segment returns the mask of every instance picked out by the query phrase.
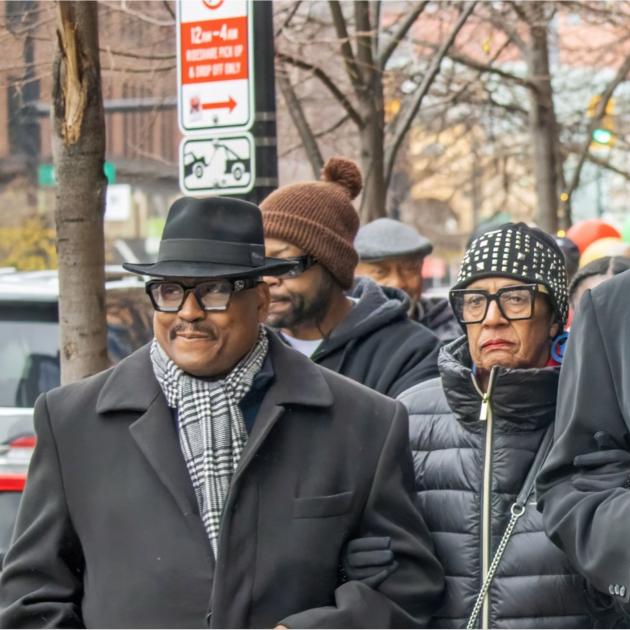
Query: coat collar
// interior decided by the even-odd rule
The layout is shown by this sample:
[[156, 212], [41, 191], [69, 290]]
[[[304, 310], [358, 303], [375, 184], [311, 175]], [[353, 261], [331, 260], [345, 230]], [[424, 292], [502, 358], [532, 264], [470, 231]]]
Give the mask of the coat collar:
[[[560, 367], [543, 367], [541, 368], [519, 369], [498, 368], [491, 396], [491, 404], [496, 425], [506, 432], [516, 432], [536, 430], [547, 426], [554, 420]], [[441, 348], [438, 360], [438, 364], [444, 391], [450, 408], [457, 419], [471, 427], [478, 426], [481, 398], [473, 383], [471, 366], [472, 364], [466, 336], [463, 336]]]
[[[285, 345], [273, 332], [268, 330], [271, 357], [275, 378], [268, 393], [274, 404], [282, 406], [292, 404], [319, 407], [330, 407], [333, 402], [332, 393], [322, 373], [322, 368], [315, 365], [311, 360]], [[127, 410], [146, 411], [157, 397], [163, 395], [153, 372], [150, 357], [150, 344], [146, 344], [112, 369], [99, 395], [96, 407], [97, 413]]]

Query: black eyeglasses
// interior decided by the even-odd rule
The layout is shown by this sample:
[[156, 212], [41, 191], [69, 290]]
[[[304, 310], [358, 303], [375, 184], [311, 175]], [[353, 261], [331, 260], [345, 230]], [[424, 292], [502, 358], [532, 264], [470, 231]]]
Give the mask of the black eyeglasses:
[[458, 289], [450, 291], [451, 304], [458, 320], [462, 325], [480, 323], [486, 318], [490, 302], [496, 301], [499, 309], [504, 318], [511, 321], [531, 319], [534, 315], [534, 309], [536, 294], [541, 293], [548, 294], [547, 288], [533, 283], [527, 285], [509, 286], [501, 288], [495, 294], [484, 290], [470, 289]]
[[277, 277], [282, 278], [294, 278], [301, 275], [318, 262], [313, 256], [308, 255], [289, 257], [281, 260], [290, 262], [294, 264], [293, 268]]
[[166, 280], [158, 280], [147, 283], [145, 289], [155, 310], [161, 312], [178, 312], [182, 307], [189, 292], [193, 292], [200, 308], [206, 311], [223, 311], [227, 309], [232, 294], [255, 287], [260, 280], [254, 278], [233, 280], [219, 279], [201, 282], [193, 286], [186, 286], [178, 282]]

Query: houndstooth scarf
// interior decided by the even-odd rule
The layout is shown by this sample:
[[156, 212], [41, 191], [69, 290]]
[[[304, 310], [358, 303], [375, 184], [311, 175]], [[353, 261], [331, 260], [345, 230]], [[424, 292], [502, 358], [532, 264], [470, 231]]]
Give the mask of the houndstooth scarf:
[[239, 403], [251, 387], [254, 378], [261, 368], [268, 352], [268, 337], [262, 326], [257, 341], [252, 350], [221, 380], [209, 381], [194, 377], [181, 370], [167, 355], [154, 338], [151, 349], [151, 357], [154, 373], [170, 407], [177, 410], [180, 446], [193, 484], [202, 520], [212, 548], [216, 556], [221, 517], [229, 486], [247, 440], [247, 434]]

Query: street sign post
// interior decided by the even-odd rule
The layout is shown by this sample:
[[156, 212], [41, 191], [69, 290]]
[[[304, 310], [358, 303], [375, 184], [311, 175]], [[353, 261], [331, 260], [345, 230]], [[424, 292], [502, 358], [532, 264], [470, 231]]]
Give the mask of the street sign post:
[[191, 137], [184, 138], [180, 146], [180, 189], [186, 194], [198, 195], [203, 194], [245, 194], [253, 189], [255, 177], [255, 145], [253, 137], [250, 133], [246, 133], [232, 135], [222, 134], [211, 138]]
[[178, 100], [179, 124], [183, 134], [211, 131], [216, 132], [224, 131], [249, 130], [252, 125], [254, 116], [252, 33], [252, 6], [250, 0], [180, 0], [177, 5]]
[[253, 59], [253, 8], [251, 0], [180, 0], [177, 4], [178, 100], [178, 121], [184, 137], [180, 145], [180, 188], [185, 194], [202, 195], [222, 194], [245, 195], [253, 189], [256, 178], [254, 138], [248, 132], [254, 123], [255, 107]]

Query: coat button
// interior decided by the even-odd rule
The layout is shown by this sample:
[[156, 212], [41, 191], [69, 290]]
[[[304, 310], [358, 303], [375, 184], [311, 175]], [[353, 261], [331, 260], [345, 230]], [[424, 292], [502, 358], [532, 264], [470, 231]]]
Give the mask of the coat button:
[[210, 626], [212, 617], [212, 613], [211, 611], [207, 613], [206, 618], [206, 624], [209, 628]]
[[613, 595], [614, 595], [614, 587], [611, 583], [608, 588], [610, 594]]
[[626, 593], [626, 587], [622, 585], [620, 588], [619, 596], [624, 597]]
[[620, 588], [618, 584], [617, 583], [614, 587], [614, 594], [616, 595], [620, 595]]

